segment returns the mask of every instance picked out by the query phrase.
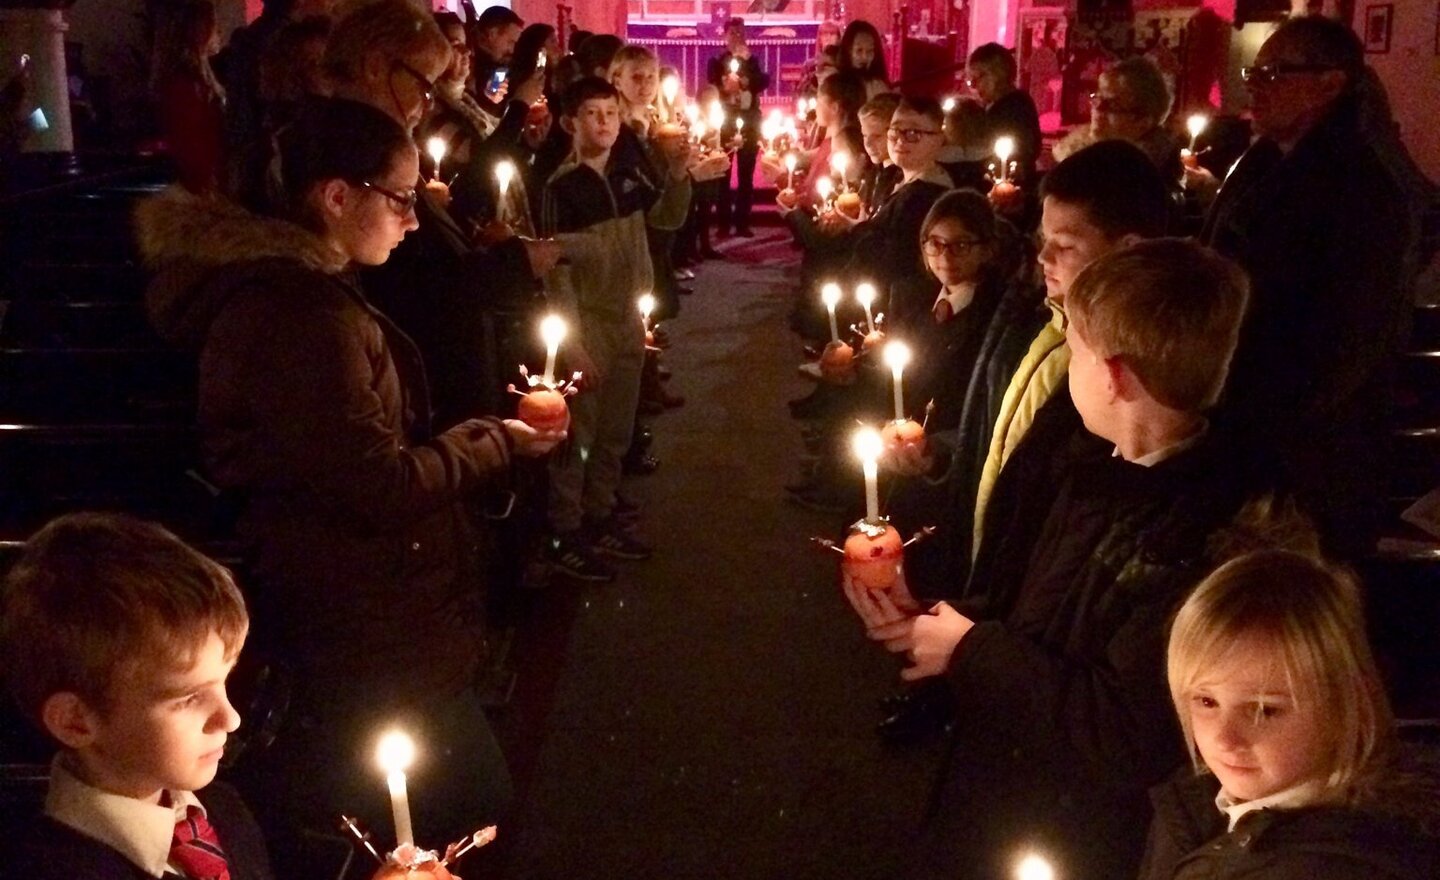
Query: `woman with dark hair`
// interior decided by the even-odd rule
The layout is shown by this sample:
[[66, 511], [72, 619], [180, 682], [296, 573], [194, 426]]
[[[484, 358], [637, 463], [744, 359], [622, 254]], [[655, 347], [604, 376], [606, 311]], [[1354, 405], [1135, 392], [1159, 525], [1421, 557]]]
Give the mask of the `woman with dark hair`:
[[560, 48], [556, 29], [551, 25], [544, 23], [535, 23], [526, 27], [519, 36], [514, 49], [509, 75], [516, 82], [527, 80], [538, 68], [543, 67], [545, 71], [545, 83], [544, 92], [547, 98], [553, 98], [555, 91], [551, 86], [551, 77], [564, 55]]
[[212, 0], [182, 0], [161, 14], [155, 34], [150, 77], [150, 90], [157, 104], [162, 137], [175, 163], [180, 183], [193, 193], [209, 193], [217, 190], [224, 163], [224, 114], [225, 94], [210, 65], [210, 59], [219, 48], [215, 9]]
[[866, 100], [877, 95], [891, 90], [884, 50], [884, 42], [877, 28], [867, 21], [856, 19], [849, 24], [841, 37], [839, 67], [841, 72], [850, 71], [859, 76], [864, 86]]
[[470, 419], [438, 435], [431, 433], [424, 366], [415, 345], [365, 298], [352, 267], [379, 265], [416, 225], [418, 154], [409, 136], [389, 115], [362, 103], [321, 98], [308, 101], [292, 123], [277, 134], [270, 189], [254, 212], [175, 190], [141, 204], [136, 217], [141, 250], [157, 274], [146, 296], [152, 322], [164, 338], [198, 354], [198, 426], [208, 477], [244, 503], [238, 529], [250, 554], [248, 572], [261, 619], [272, 622], [276, 648], [294, 674], [292, 715], [257, 767], [272, 822], [293, 828], [327, 828], [338, 811], [368, 805], [377, 825], [385, 806], [355, 779], [353, 756], [369, 751], [375, 730], [399, 717], [438, 754], [451, 750], [458, 756], [426, 783], [423, 826], [440, 839], [452, 839], [500, 812], [509, 795], [504, 762], [485, 722], [473, 684], [482, 653], [480, 596], [462, 499], [507, 473], [513, 455], [543, 455], [564, 436], [493, 418]]

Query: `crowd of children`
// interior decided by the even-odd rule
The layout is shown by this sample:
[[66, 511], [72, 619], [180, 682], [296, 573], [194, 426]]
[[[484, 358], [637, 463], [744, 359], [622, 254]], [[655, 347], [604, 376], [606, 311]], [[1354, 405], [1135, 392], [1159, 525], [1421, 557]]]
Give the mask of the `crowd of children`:
[[[747, 234], [756, 164], [775, 179], [778, 207], [804, 256], [792, 325], [808, 344], [812, 395], [792, 403], [808, 449], [795, 502], [847, 514], [860, 497], [849, 439], [855, 421], [924, 423], [920, 439], [895, 427], [881, 459], [886, 512], [903, 533], [935, 527], [884, 591], [843, 565], [840, 586], [869, 638], [908, 661], [880, 732], [890, 743], [945, 737], [933, 798], [908, 848], [915, 876], [994, 880], [1028, 856], [1067, 878], [1415, 877], [1440, 874], [1440, 759], [1399, 739], [1367, 641], [1359, 586], [1349, 573], [1380, 500], [1365, 466], [1401, 321], [1413, 231], [1362, 206], [1357, 195], [1406, 197], [1352, 125], [1364, 56], [1350, 29], [1318, 18], [1294, 18], [1270, 37], [1250, 73], [1259, 139], [1220, 188], [1200, 241], [1176, 236], [1176, 167], [1153, 124], [1120, 125], [1148, 71], [1125, 66], [1106, 83], [1088, 139], [1042, 176], [1039, 121], [1005, 48], [987, 43], [969, 55], [970, 96], [952, 103], [891, 90], [878, 29], [856, 20], [815, 59], [813, 116], [794, 145], [798, 168], [760, 154], [758, 95], [768, 84], [735, 20], [708, 82], [725, 122], [694, 138], [652, 52], [606, 34], [568, 40], [496, 6], [467, 21], [401, 0], [370, 0], [333, 9], [327, 27], [280, 10], [233, 46], [226, 71], [259, 71], [264, 43], [324, 41], [322, 69], [312, 55], [266, 56], [276, 81], [324, 85], [270, 107], [254, 83], [227, 84], [236, 118], [181, 161], [184, 186], [146, 203], [136, 217], [142, 251], [156, 273], [146, 300], [155, 328], [199, 363], [198, 425], [208, 479], [240, 500], [249, 609], [230, 573], [161, 528], [119, 515], [74, 514], [47, 525], [8, 574], [0, 608], [0, 663], [15, 702], [58, 746], [43, 816], [5, 850], [3, 877], [269, 878], [264, 836], [289, 855], [343, 811], [383, 817], [382, 793], [358, 775], [383, 724], [400, 718], [446, 761], [415, 769], [426, 833], [454, 840], [505, 814], [511, 784], [474, 683], [485, 649], [477, 520], [485, 493], [543, 477], [548, 562], [581, 581], [613, 579], [612, 561], [648, 558], [620, 477], [637, 459], [639, 413], [671, 402], [656, 353], [668, 340], [648, 319], [677, 313], [684, 262], [709, 253], [712, 209], [722, 230]], [[534, 355], [530, 329], [544, 312], [567, 321], [556, 372], [584, 388], [553, 423], [511, 418], [477, 382], [496, 361]], [[214, 776], [240, 719], [225, 692], [254, 613], [258, 642], [289, 688], [280, 728], [247, 738], [242, 788], [258, 816]], [[165, 67], [173, 88], [212, 89], [213, 9], [190, 0], [187, 57]]]

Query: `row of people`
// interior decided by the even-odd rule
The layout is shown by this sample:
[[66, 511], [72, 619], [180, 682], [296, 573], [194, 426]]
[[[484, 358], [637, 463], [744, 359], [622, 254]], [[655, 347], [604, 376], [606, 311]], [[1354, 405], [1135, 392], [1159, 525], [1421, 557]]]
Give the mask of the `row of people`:
[[[1397, 863], [1434, 865], [1436, 836], [1420, 800], [1406, 800], [1400, 825], [1373, 830], [1386, 791], [1417, 771], [1433, 792], [1434, 774], [1398, 756], [1373, 672], [1347, 700], [1367, 706], [1363, 724], [1317, 712], [1290, 728], [1306, 761], [1272, 752], [1264, 683], [1285, 679], [1275, 712], [1297, 714], [1328, 678], [1369, 662], [1354, 633], [1315, 630], [1313, 651], [1337, 667], [1296, 671], [1297, 631], [1215, 620], [1254, 654], [1237, 657], [1206, 641], [1212, 678], [1197, 674], [1186, 613], [1230, 589], [1233, 602], [1263, 602], [1273, 577], [1292, 581], [1256, 619], [1359, 620], [1352, 587], [1319, 557], [1357, 561], [1373, 548], [1385, 491], [1379, 477], [1391, 365], [1403, 342], [1416, 237], [1410, 208], [1415, 199], [1356, 123], [1365, 71], [1359, 40], [1345, 25], [1309, 16], [1282, 24], [1247, 71], [1258, 138], [1219, 189], [1198, 242], [1173, 238], [1179, 166], [1144, 148], [1154, 126], [1112, 126], [1120, 96], [1100, 95], [1092, 137], [1038, 181], [1040, 247], [1029, 267], [998, 184], [987, 197], [939, 177], [911, 212], [898, 207], [921, 193], [944, 140], [941, 111], [921, 98], [901, 97], [884, 131], [901, 183], [848, 219], [828, 204], [811, 217], [800, 204], [790, 222], [809, 260], [824, 267], [802, 292], [808, 303], [826, 276], [851, 289], [871, 281], [889, 320], [883, 334], [912, 348], [902, 396], [915, 411], [889, 411], [890, 376], [866, 324], [816, 350], [817, 394], [797, 403], [817, 476], [848, 477], [824, 496], [813, 479], [794, 488], [802, 503], [860, 498], [846, 435], [857, 417], [879, 422], [929, 418], [923, 444], [897, 430], [882, 460], [891, 519], [901, 535], [935, 526], [936, 537], [907, 551], [904, 572], [889, 589], [874, 590], [862, 564], [842, 569], [845, 592], [871, 638], [910, 661], [881, 731], [894, 741], [943, 730], [946, 756], [913, 854], [917, 876], [1003, 876], [1026, 849], [1045, 850], [1063, 876], [1135, 876], [1152, 808], [1146, 794], [1185, 762], [1172, 707], [1219, 784], [1182, 781], [1161, 798], [1167, 809], [1198, 809], [1182, 837], [1230, 831], [1207, 851], [1230, 856], [1180, 858], [1173, 812], [1156, 828], [1147, 877], [1252, 870], [1242, 856], [1272, 825], [1255, 808], [1292, 812], [1272, 826], [1298, 828], [1297, 838], [1270, 837], [1297, 876], [1332, 837], [1372, 831], [1399, 839]], [[1335, 876], [1363, 876], [1384, 862], [1355, 847]], [[1209, 728], [1240, 691], [1258, 715]], [[1110, 77], [1109, 87], [1145, 76], [1133, 63]], [[1169, 692], [1164, 665], [1170, 621], [1183, 606], [1172, 636]], [[1218, 807], [1196, 804], [1194, 792], [1219, 789]], [[835, 233], [864, 248], [826, 248]], [[1307, 825], [1318, 809], [1334, 826]], [[1242, 556], [1199, 588], [1206, 573]], [[812, 322], [810, 341], [827, 338]]]

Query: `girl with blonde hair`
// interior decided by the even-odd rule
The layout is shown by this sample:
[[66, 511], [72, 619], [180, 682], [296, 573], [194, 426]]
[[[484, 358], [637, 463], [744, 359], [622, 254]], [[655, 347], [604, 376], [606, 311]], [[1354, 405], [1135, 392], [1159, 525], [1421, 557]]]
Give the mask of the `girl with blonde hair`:
[[1192, 878], [1392, 878], [1440, 875], [1440, 764], [1433, 755], [1399, 748], [1389, 705], [1367, 640], [1359, 585], [1352, 576], [1304, 554], [1268, 549], [1234, 559], [1205, 579], [1179, 610], [1169, 640], [1167, 665], [1171, 694], [1196, 772], [1154, 790], [1155, 813], [1142, 879]]

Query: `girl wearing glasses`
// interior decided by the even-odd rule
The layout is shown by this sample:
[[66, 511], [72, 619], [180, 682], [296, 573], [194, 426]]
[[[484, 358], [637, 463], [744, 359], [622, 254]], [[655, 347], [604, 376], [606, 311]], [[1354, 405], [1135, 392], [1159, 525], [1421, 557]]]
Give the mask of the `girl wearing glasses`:
[[460, 501], [507, 472], [513, 455], [534, 456], [550, 450], [565, 433], [541, 434], [518, 422], [474, 418], [438, 435], [431, 433], [425, 371], [415, 345], [367, 301], [350, 268], [380, 264], [417, 223], [413, 210], [419, 158], [410, 137], [392, 118], [371, 106], [339, 99], [315, 99], [277, 137], [270, 194], [253, 212], [172, 192], [143, 204], [137, 218], [142, 251], [158, 273], [146, 299], [153, 323], [165, 338], [198, 354], [198, 430], [209, 479], [243, 501], [239, 530], [251, 552], [251, 576], [295, 674], [296, 701], [328, 735], [277, 740], [272, 760], [307, 768], [287, 788], [286, 802], [329, 815], [345, 805], [328, 801], [342, 790], [314, 768], [343, 767], [363, 747], [357, 737], [380, 722], [371, 713], [415, 713], [459, 755], [453, 790], [431, 795], [464, 823], [496, 812], [506, 787], [503, 761], [488, 730], [440, 722], [457, 716], [484, 718], [469, 684], [479, 660], [474, 597], [472, 545]]

